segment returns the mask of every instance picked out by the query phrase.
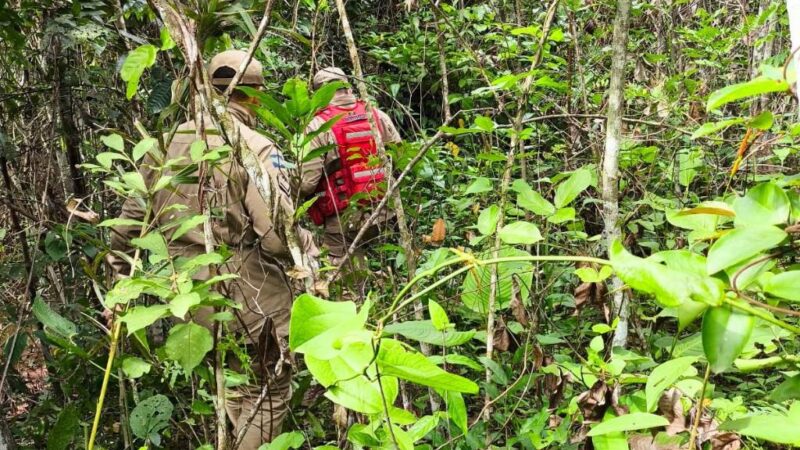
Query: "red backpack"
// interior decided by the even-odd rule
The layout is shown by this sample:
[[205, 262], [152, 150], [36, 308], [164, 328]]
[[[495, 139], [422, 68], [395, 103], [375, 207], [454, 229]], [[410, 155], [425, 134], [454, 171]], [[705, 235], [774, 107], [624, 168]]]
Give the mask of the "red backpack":
[[[365, 204], [381, 198], [383, 194], [379, 185], [385, 178], [383, 166], [375, 161], [377, 153], [377, 147], [371, 131], [366, 109], [366, 104], [359, 99], [352, 109], [335, 106], [328, 106], [317, 115], [327, 121], [340, 114], [343, 116], [330, 128], [335, 138], [339, 158], [325, 167], [323, 176], [317, 188], [317, 199], [308, 211], [313, 222], [318, 225], [324, 224], [326, 218], [341, 213], [349, 204], [352, 197], [357, 194], [367, 194], [358, 202]], [[373, 109], [373, 118], [381, 133], [379, 118]]]

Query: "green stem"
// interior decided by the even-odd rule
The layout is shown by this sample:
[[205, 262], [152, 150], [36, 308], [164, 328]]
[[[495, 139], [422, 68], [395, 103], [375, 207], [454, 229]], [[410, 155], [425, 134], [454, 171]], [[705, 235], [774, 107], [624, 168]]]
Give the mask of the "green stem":
[[761, 319], [767, 322], [782, 328], [793, 333], [793, 334], [800, 335], [800, 328], [776, 318], [766, 311], [752, 306], [748, 304], [731, 299], [725, 298], [723, 301], [732, 307]]

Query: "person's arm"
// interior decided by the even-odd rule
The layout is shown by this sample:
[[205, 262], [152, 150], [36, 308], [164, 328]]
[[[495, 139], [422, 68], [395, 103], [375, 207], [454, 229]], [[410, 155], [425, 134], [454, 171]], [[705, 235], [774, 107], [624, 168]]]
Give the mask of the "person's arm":
[[377, 115], [381, 125], [382, 137], [384, 144], [393, 144], [400, 143], [402, 139], [396, 127], [390, 117], [386, 113], [379, 109], [377, 109]]

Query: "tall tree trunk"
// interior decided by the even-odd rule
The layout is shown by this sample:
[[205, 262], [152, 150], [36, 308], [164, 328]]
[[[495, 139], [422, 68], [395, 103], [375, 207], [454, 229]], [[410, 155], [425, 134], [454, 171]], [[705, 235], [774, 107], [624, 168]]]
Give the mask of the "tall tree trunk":
[[64, 150], [66, 154], [69, 172], [71, 180], [71, 186], [65, 187], [71, 195], [81, 198], [87, 195], [85, 180], [78, 166], [83, 162], [80, 151], [81, 141], [81, 136], [75, 124], [72, 106], [72, 100], [71, 89], [66, 78], [68, 67], [67, 61], [61, 56], [61, 42], [59, 37], [53, 37], [52, 53], [54, 72], [54, 99], [56, 104], [58, 119]]
[[[618, 222], [619, 214], [618, 182], [619, 178], [619, 153], [622, 134], [622, 120], [624, 112], [624, 82], [631, 0], [618, 0], [612, 43], [612, 60], [608, 100], [605, 145], [602, 169], [602, 187], [604, 232], [608, 249], [621, 234]], [[629, 309], [622, 290], [622, 282], [616, 277], [612, 277], [612, 286], [614, 310], [619, 320], [613, 338], [613, 345], [624, 347], [627, 342]]]

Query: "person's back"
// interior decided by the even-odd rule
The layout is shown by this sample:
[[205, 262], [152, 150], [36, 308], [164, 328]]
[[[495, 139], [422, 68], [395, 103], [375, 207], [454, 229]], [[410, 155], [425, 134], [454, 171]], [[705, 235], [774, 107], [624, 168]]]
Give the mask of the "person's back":
[[[328, 107], [324, 109], [312, 120], [307, 129], [307, 134], [315, 131], [336, 115], [343, 116], [333, 129], [317, 135], [310, 143], [311, 150], [328, 146], [332, 149], [323, 155], [303, 163], [299, 190], [301, 198], [316, 195], [320, 196], [315, 203], [321, 205], [311, 207], [312, 216], [318, 224], [324, 224], [323, 246], [328, 249], [331, 262], [336, 265], [341, 262], [365, 218], [365, 212], [369, 212], [369, 201], [378, 198], [372, 190], [379, 192], [379, 186], [384, 180], [383, 167], [373, 150], [370, 159], [356, 154], [360, 146], [368, 155], [375, 144], [366, 113], [366, 104], [355, 96], [351, 88], [347, 84], [336, 92]], [[346, 203], [334, 204], [334, 207], [321, 207], [329, 194], [337, 189], [336, 185], [343, 170], [349, 170], [345, 177], [356, 186], [355, 193], [360, 199], [355, 212], [346, 214], [339, 206]], [[374, 122], [385, 144], [399, 143], [401, 138], [394, 124], [387, 114], [377, 108], [372, 108]], [[317, 72], [312, 82], [315, 90], [330, 82], [347, 82], [347, 77], [341, 69], [330, 67]], [[370, 228], [356, 251], [355, 259], [363, 260], [363, 243], [378, 236], [381, 227], [393, 216], [390, 211], [384, 211], [378, 223]], [[361, 127], [355, 131], [347, 128], [358, 119]], [[337, 133], [338, 126], [342, 129], [342, 133]]]
[[[287, 412], [291, 374], [287, 347], [289, 316], [293, 297], [292, 284], [285, 274], [287, 268], [293, 266], [277, 220], [278, 208], [291, 208], [288, 177], [281, 165], [282, 155], [271, 141], [250, 128], [253, 119], [246, 106], [250, 99], [237, 92], [227, 107], [233, 125], [224, 130], [230, 140], [241, 142], [254, 152], [271, 186], [269, 203], [265, 200], [245, 170], [232, 155], [204, 173], [183, 173], [182, 166], [190, 164], [193, 145], [197, 142], [197, 123], [191, 121], [181, 124], [168, 146], [164, 161], [176, 161], [173, 167], [160, 172], [146, 165], [140, 171], [149, 187], [162, 175], [208, 178], [202, 189], [196, 182], [182, 183], [155, 193], [151, 207], [155, 226], [210, 212], [213, 235], [216, 244], [226, 246], [230, 256], [218, 269], [219, 273], [233, 273], [239, 277], [226, 282], [222, 294], [242, 305], [234, 320], [228, 322], [229, 331], [240, 335], [246, 343], [253, 372], [260, 378], [259, 383], [240, 386], [226, 394], [226, 408], [236, 430], [234, 437], [247, 426], [240, 450], [254, 450], [280, 433], [281, 423]], [[206, 253], [205, 236], [201, 224], [173, 240], [175, 229], [164, 232], [172, 257], [191, 257]], [[233, 51], [215, 55], [209, 66], [212, 83], [221, 91], [225, 87], [246, 54]], [[202, 116], [206, 147], [213, 151], [227, 144], [209, 116]], [[112, 249], [129, 250], [129, 241], [139, 231], [133, 227], [118, 227], [112, 239]], [[254, 60], [247, 68], [242, 83], [259, 87], [263, 82], [261, 65]], [[140, 220], [146, 215], [143, 206], [135, 199], [128, 199], [123, 206], [122, 217]], [[308, 232], [301, 234], [305, 251], [315, 256], [316, 250]], [[232, 357], [226, 362], [233, 370], [242, 370], [242, 362]], [[193, 320], [209, 325], [203, 318], [213, 311], [200, 311]], [[269, 386], [267, 399], [257, 402], [264, 385]], [[195, 279], [207, 279], [210, 275], [206, 270], [193, 275]], [[118, 273], [124, 268], [124, 261], [117, 257], [115, 266]], [[252, 424], [245, 423], [252, 413]]]

